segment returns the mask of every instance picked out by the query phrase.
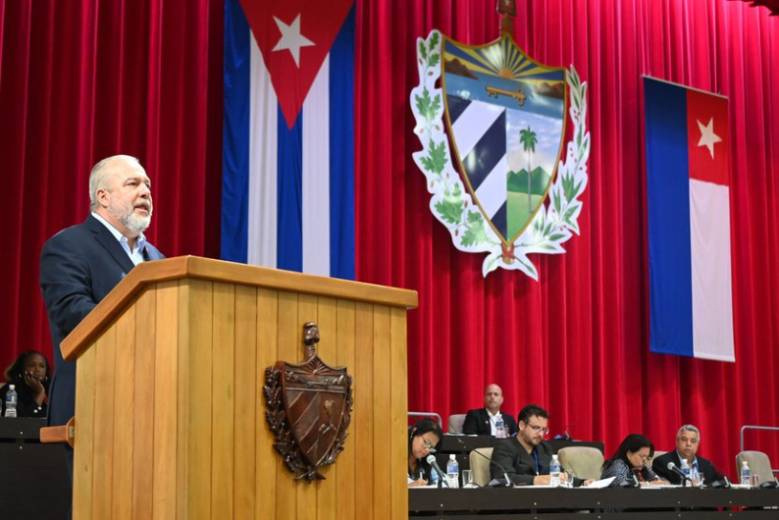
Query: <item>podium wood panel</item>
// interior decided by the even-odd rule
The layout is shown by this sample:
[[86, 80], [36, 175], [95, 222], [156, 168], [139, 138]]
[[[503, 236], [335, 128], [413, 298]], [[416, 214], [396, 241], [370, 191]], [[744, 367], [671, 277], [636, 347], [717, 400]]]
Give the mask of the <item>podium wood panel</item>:
[[237, 286], [235, 292], [235, 414], [244, 420], [235, 422], [235, 452], [234, 507], [236, 518], [252, 518], [255, 510], [255, 471], [256, 449], [254, 434], [261, 404], [257, 399], [261, 394], [255, 383], [258, 375], [257, 352], [257, 289], [253, 287]]
[[[145, 276], [132, 281], [135, 269], [117, 289], [123, 294], [102, 305], [88, 318], [97, 331], [79, 330], [62, 345], [77, 362], [77, 384], [74, 483], [74, 519], [132, 518], [197, 519], [203, 518], [314, 519], [407, 518], [406, 461], [406, 306], [417, 297], [408, 291], [396, 290], [333, 280], [311, 282], [305, 275], [294, 274], [291, 281], [274, 271], [209, 261], [197, 267], [194, 277], [189, 264], [177, 259], [150, 263]], [[307, 321], [317, 321], [320, 331], [319, 355], [331, 365], [347, 366], [353, 378], [353, 412], [348, 438], [336, 463], [321, 470], [326, 480], [309, 482], [295, 480], [273, 448], [274, 438], [266, 423], [263, 390], [265, 368], [280, 360], [296, 363], [303, 361], [302, 326]], [[305, 291], [294, 290], [301, 281], [307, 282]], [[172, 261], [155, 272], [150, 267]], [[404, 296], [393, 304], [387, 302], [399, 294]]]
[[[135, 315], [135, 308], [131, 307], [116, 323], [116, 362], [114, 396], [114, 409], [125, 407], [133, 409], [135, 405], [134, 379], [135, 375], [134, 349]], [[113, 467], [115, 475], [133, 475], [133, 450], [126, 448], [132, 444], [133, 424], [133, 416], [129, 414], [121, 414], [116, 416], [114, 427], [113, 452]], [[113, 485], [112, 513], [111, 518], [119, 520], [132, 518], [132, 478], [119, 478]]]

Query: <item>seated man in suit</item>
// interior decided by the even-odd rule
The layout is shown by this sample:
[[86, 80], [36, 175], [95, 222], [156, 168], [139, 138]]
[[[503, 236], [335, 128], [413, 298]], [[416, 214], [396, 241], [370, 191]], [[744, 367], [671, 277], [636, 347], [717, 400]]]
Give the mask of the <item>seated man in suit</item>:
[[510, 437], [515, 435], [517, 431], [517, 426], [512, 416], [508, 414], [501, 413], [500, 408], [503, 402], [503, 398], [502, 389], [496, 384], [491, 384], [486, 387], [485, 392], [484, 401], [485, 407], [480, 409], [469, 410], [466, 416], [463, 426], [463, 433], [467, 434], [490, 435], [501, 438]]
[[673, 462], [678, 469], [682, 467], [682, 459], [685, 459], [690, 470], [691, 478], [695, 483], [701, 483], [710, 484], [715, 481], [722, 480], [723, 476], [709, 460], [696, 455], [700, 445], [700, 431], [696, 426], [688, 424], [682, 426], [678, 431], [676, 437], [676, 449], [654, 459], [652, 469], [661, 477], [673, 484], [682, 484], [682, 479], [678, 474], [668, 469], [668, 463]]
[[[504, 469], [514, 485], [549, 485], [551, 480], [549, 473], [550, 462], [554, 451], [551, 445], [543, 440], [548, 431], [548, 413], [542, 408], [533, 404], [525, 406], [518, 414], [518, 432], [516, 438], [499, 442], [494, 448], [492, 458], [494, 463], [490, 465], [492, 478], [503, 480]], [[574, 477], [574, 485], [578, 486], [588, 482]]]

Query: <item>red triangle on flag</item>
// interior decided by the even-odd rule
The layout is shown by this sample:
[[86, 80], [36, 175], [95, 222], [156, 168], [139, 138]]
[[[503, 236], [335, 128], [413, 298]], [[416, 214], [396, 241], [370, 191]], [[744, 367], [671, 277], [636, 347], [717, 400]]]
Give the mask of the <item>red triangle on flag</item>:
[[288, 127], [293, 127], [313, 81], [333, 43], [351, 7], [353, 0], [330, 0], [326, 2], [319, 0], [240, 0], [252, 32], [261, 52], [280, 106]]

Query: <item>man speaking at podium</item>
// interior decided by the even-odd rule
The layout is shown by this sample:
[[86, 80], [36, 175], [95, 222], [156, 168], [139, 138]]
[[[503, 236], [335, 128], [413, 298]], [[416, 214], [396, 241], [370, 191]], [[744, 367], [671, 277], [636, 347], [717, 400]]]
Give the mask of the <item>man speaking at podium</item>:
[[59, 344], [133, 267], [144, 261], [164, 258], [162, 254], [146, 240], [143, 234], [150, 224], [153, 210], [150, 179], [136, 157], [117, 155], [99, 161], [92, 169], [89, 178], [90, 214], [84, 222], [60, 231], [44, 244], [41, 256], [40, 282], [47, 311], [52, 337], [56, 371], [51, 387], [49, 402], [49, 425], [64, 425], [74, 414], [75, 382], [75, 363], [63, 360]]

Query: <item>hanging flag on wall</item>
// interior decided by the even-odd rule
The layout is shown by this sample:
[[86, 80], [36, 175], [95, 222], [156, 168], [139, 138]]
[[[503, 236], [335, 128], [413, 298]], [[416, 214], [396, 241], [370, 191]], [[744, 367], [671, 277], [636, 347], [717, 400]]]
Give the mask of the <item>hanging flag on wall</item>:
[[333, 0], [326, 2], [311, 0], [226, 0], [225, 12], [223, 170], [221, 231], [221, 257], [225, 259], [342, 278], [354, 278], [354, 148], [353, 144], [354, 26], [353, 0]]
[[650, 351], [724, 361], [735, 361], [732, 305], [729, 170], [728, 101], [724, 97], [645, 77], [644, 82], [646, 122], [646, 165], [648, 208], [648, 245], [650, 280]]

